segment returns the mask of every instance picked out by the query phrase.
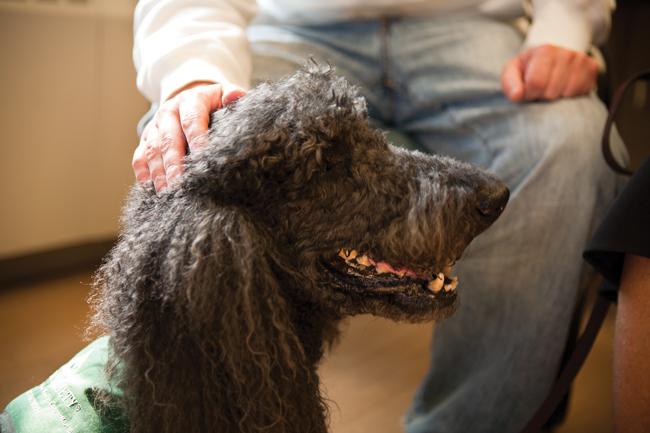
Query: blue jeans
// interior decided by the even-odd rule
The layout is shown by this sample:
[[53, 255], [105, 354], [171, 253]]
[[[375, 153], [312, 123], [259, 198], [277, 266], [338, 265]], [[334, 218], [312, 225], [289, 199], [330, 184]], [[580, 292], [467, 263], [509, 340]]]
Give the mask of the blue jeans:
[[[503, 178], [511, 190], [511, 202], [496, 224], [472, 243], [457, 267], [460, 283], [461, 306], [455, 316], [437, 325], [432, 345], [430, 369], [414, 399], [405, 421], [407, 433], [443, 432], [452, 433], [492, 432], [506, 433], [520, 430], [547, 394], [557, 374], [583, 270], [581, 252], [595, 224], [615, 195], [617, 179], [604, 163], [598, 147], [606, 110], [594, 95], [557, 101], [515, 104], [503, 97], [499, 75], [505, 63], [519, 51], [523, 37], [508, 24], [475, 15], [458, 15], [351, 22], [314, 26], [296, 26], [258, 23], [250, 28], [249, 35], [254, 55], [254, 80], [274, 79], [292, 72], [310, 56], [334, 64], [339, 72], [358, 85], [368, 101], [371, 116], [378, 125], [396, 131], [400, 144], [430, 152], [445, 154], [479, 165]], [[618, 138], [618, 152], [625, 152]]]

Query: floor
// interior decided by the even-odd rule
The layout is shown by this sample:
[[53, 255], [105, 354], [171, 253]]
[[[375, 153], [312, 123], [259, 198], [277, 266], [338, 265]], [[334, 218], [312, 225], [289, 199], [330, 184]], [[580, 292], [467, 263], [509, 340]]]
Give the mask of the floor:
[[[401, 431], [400, 418], [408, 406], [412, 394], [427, 366], [430, 326], [397, 324], [377, 318], [362, 316], [348, 322], [342, 343], [328, 356], [321, 371], [327, 396], [336, 403], [331, 405], [331, 429], [333, 433], [397, 433]], [[41, 382], [55, 369], [85, 345], [83, 335], [88, 308], [86, 301], [91, 273], [81, 273], [21, 287], [0, 290], [0, 407], [4, 407], [12, 398], [24, 390]], [[613, 334], [613, 315], [611, 311], [608, 319], [586, 364], [579, 376], [572, 398], [568, 420], [556, 431], [560, 433], [607, 433], [612, 431], [611, 388], [611, 345]]]

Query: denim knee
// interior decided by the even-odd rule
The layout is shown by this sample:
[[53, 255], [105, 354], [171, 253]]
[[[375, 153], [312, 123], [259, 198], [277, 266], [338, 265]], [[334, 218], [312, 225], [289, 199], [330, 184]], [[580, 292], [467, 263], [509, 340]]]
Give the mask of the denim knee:
[[595, 170], [599, 170], [604, 167], [600, 144], [606, 116], [606, 110], [603, 104], [594, 97], [582, 97], [561, 100], [546, 104], [545, 109], [541, 109], [538, 117], [539, 141], [535, 144], [541, 147], [541, 153], [544, 159], [552, 158], [554, 162], [577, 174], [587, 175]]
[[[604, 161], [601, 148], [602, 133], [607, 112], [603, 104], [594, 96], [560, 100], [550, 103], [534, 103], [526, 107], [526, 136], [530, 141], [526, 144], [529, 148], [527, 153], [535, 155], [530, 162], [535, 165], [529, 168], [528, 178], [532, 175], [545, 176], [551, 190], [557, 190], [562, 196], [573, 190], [573, 200], [591, 191], [613, 195], [612, 186], [616, 184], [615, 176]], [[625, 161], [626, 153], [621, 138], [617, 136], [612, 140], [613, 152]]]

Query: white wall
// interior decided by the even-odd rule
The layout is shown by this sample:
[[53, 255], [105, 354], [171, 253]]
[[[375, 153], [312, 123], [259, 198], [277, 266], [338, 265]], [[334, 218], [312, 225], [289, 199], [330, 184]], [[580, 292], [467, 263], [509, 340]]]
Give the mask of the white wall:
[[130, 164], [132, 152], [137, 142], [135, 124], [148, 105], [135, 89], [135, 75], [131, 60], [132, 26], [130, 13], [102, 13], [102, 9], [40, 13], [37, 7], [4, 7], [0, 2], [0, 258], [110, 237], [116, 233], [122, 199], [133, 179]]

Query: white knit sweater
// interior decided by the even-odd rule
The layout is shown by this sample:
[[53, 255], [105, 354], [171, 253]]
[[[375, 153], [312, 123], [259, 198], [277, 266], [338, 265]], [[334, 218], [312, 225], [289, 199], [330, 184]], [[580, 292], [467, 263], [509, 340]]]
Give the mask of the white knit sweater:
[[193, 81], [229, 82], [247, 89], [251, 75], [251, 57], [244, 28], [257, 13], [265, 14], [283, 22], [309, 23], [384, 16], [432, 14], [467, 9], [505, 20], [512, 20], [528, 14], [532, 19], [523, 47], [530, 47], [548, 43], [583, 52], [593, 43], [600, 43], [607, 37], [613, 0], [346, 0], [233, 0], [140, 0], [135, 10], [134, 60], [137, 71], [137, 86], [151, 102], [165, 101], [175, 90]]

